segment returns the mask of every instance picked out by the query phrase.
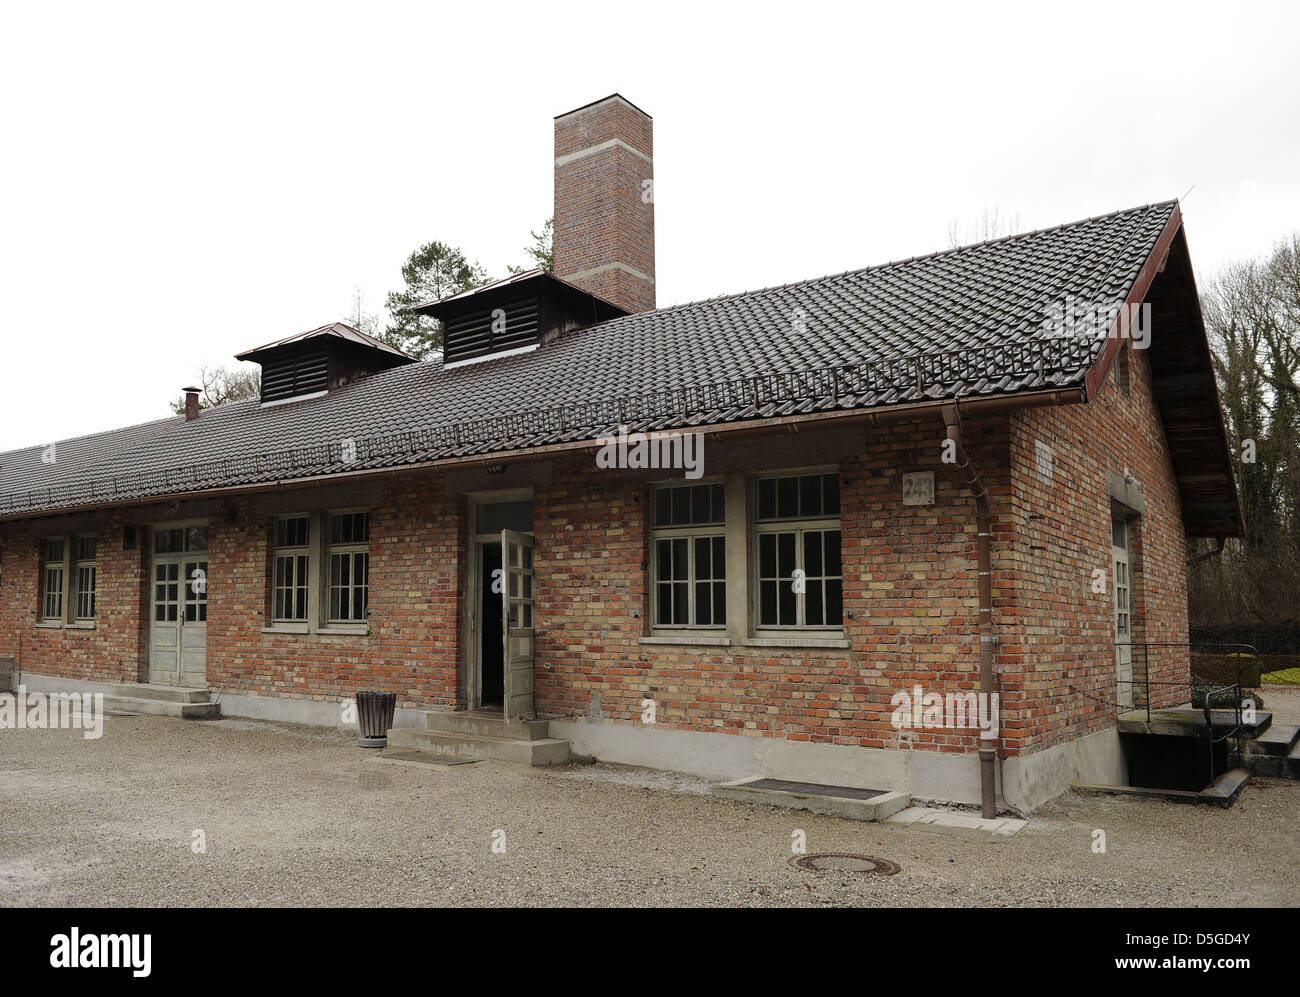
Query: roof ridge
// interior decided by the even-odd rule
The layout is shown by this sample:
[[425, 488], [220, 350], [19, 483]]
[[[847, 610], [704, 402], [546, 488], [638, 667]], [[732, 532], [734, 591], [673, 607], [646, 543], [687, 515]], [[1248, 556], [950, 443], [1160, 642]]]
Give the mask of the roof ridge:
[[946, 249], [838, 272], [790, 282], [705, 298], [644, 312], [618, 317], [599, 324], [603, 326], [650, 314], [664, 314], [701, 305], [759, 295], [792, 287], [814, 285], [851, 275], [882, 271], [888, 268], [960, 253], [982, 247], [1045, 234], [1134, 213], [1178, 204], [1175, 198], [1166, 201], [1154, 202], [1067, 222]]

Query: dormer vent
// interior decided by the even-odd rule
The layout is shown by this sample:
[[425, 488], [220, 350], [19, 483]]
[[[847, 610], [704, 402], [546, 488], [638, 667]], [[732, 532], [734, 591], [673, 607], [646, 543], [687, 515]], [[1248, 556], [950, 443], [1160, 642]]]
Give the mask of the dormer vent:
[[342, 323], [334, 323], [247, 351], [237, 356], [238, 360], [258, 363], [262, 367], [261, 400], [264, 405], [318, 395], [369, 374], [414, 362], [415, 358]]

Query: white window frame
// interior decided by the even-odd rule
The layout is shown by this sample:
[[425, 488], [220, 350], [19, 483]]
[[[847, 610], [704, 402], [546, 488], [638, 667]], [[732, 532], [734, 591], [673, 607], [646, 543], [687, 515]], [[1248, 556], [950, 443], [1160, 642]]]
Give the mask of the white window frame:
[[[69, 539], [66, 535], [41, 538], [41, 605], [40, 622], [46, 625], [66, 623], [69, 544]], [[59, 559], [51, 559], [49, 553], [51, 543], [62, 544]], [[57, 586], [52, 588], [51, 583], [51, 572], [57, 572]], [[51, 598], [57, 601], [51, 613]]]
[[[70, 537], [69, 557], [71, 558], [72, 574], [70, 581], [72, 604], [71, 609], [73, 621], [79, 623], [90, 623], [96, 619], [98, 537], [93, 534], [81, 534]], [[78, 548], [83, 541], [91, 541], [95, 545], [92, 558], [81, 557], [81, 552]], [[82, 605], [85, 598], [89, 598], [89, 613], [82, 613]], [[84, 588], [82, 582], [83, 572], [88, 573], [89, 585]]]
[[[311, 579], [312, 571], [312, 552], [313, 518], [309, 512], [275, 515], [272, 520], [271, 599], [270, 611], [273, 625], [308, 625], [312, 618], [313, 604]], [[302, 545], [279, 546], [279, 523], [292, 520], [306, 520], [306, 536]], [[303, 591], [304, 611], [302, 616], [288, 616], [278, 613], [280, 592], [284, 591], [295, 605], [299, 590]], [[292, 583], [286, 586], [278, 585], [278, 570], [281, 558], [289, 559], [294, 575]], [[301, 577], [298, 576], [299, 557], [303, 559]]]
[[[651, 632], [658, 634], [678, 632], [725, 632], [727, 628], [726, 589], [726, 488], [722, 479], [715, 477], [684, 482], [678, 481], [657, 483], [652, 486], [650, 496], [650, 540]], [[678, 526], [654, 526], [660, 492], [700, 486], [720, 488], [720, 519], [706, 523], [694, 523]], [[685, 581], [660, 579], [659, 570], [659, 543], [686, 540], [687, 561]], [[660, 623], [661, 593], [665, 585], [685, 584], [687, 588], [687, 622]], [[698, 579], [696, 563], [696, 540], [709, 539], [711, 558], [714, 541], [721, 538], [723, 545], [723, 577]], [[712, 587], [720, 583], [723, 587], [723, 619], [716, 622], [697, 624], [697, 584], [709, 584], [712, 596]]]
[[[827, 515], [760, 518], [760, 491], [762, 481], [815, 476], [835, 475], [838, 480], [841, 476], [839, 467], [814, 467], [758, 473], [751, 477], [749, 534], [751, 544], [749, 581], [751, 585], [750, 609], [754, 632], [759, 635], [841, 635], [844, 631], [842, 488], [838, 489], [841, 513]], [[772, 578], [762, 575], [761, 537], [773, 534], [794, 534], [794, 569], [805, 570], [805, 534], [832, 531], [840, 533], [840, 575], [826, 575], [823, 553], [823, 574], [811, 577], [805, 576], [805, 592], [795, 592], [795, 623], [764, 623], [762, 617], [762, 587], [764, 581], [793, 584], [794, 578]], [[836, 580], [840, 583], [840, 623], [808, 624], [807, 619], [807, 585], [821, 584], [824, 592], [826, 582]], [[823, 595], [823, 608], [827, 604]]]
[[[322, 625], [329, 627], [365, 626], [369, 618], [369, 574], [371, 514], [368, 508], [326, 509], [321, 518], [321, 537], [323, 553], [321, 574], [324, 597], [322, 604]], [[333, 611], [335, 587], [332, 582], [334, 557], [348, 557], [350, 577], [354, 578], [357, 555], [365, 555], [365, 578], [359, 586], [351, 579], [346, 587], [350, 594], [349, 605], [355, 605], [357, 590], [364, 590], [365, 608], [361, 616], [336, 617]], [[366, 517], [366, 540], [358, 542], [331, 543], [331, 525], [334, 517], [362, 514]]]

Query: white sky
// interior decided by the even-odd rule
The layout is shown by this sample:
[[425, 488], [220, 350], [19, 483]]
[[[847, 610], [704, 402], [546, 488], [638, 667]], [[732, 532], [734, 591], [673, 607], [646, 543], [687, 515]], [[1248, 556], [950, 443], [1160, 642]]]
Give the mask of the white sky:
[[372, 312], [400, 282], [399, 265], [418, 244], [435, 238], [458, 245], [497, 276], [522, 259], [529, 232], [552, 212], [552, 116], [617, 91], [654, 116], [658, 299], [661, 306], [861, 267], [945, 248], [951, 221], [972, 225], [987, 208], [1018, 217], [1027, 230], [1181, 195], [1194, 265], [1203, 279], [1229, 259], [1258, 255], [1300, 225], [1300, 4], [1233, 4], [957, 6], [938, 12], [915, 5], [541, 3], [439, 6], [427, 3], [140, 4], [7, 4], [0, 8], [0, 284], [5, 336], [0, 371], [0, 451], [160, 417], [203, 362], [229, 364], [237, 351], [347, 316], [358, 286]]

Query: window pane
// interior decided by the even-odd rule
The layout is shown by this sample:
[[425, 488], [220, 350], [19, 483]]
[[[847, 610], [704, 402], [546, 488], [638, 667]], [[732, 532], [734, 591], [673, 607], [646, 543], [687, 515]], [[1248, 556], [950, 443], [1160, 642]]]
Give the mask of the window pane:
[[62, 562], [64, 556], [64, 548], [62, 540], [47, 540], [45, 550], [45, 560]]
[[208, 547], [208, 527], [197, 526], [188, 528], [185, 532], [185, 551], [206, 551]]
[[828, 530], [823, 533], [825, 557], [825, 575], [830, 576], [842, 576], [841, 543], [841, 530]]
[[804, 571], [809, 578], [819, 577], [823, 575], [822, 543], [823, 535], [818, 531], [803, 533], [804, 559]]
[[77, 560], [82, 561], [93, 560], [96, 556], [96, 538], [92, 537], [81, 537], [77, 539], [77, 546], [75, 556]]
[[695, 523], [706, 523], [712, 521], [712, 516], [710, 506], [711, 486], [707, 485], [691, 486], [692, 511], [691, 520]]
[[712, 575], [713, 579], [725, 579], [726, 575], [726, 566], [725, 537], [715, 537], [713, 540], [713, 549], [714, 567]]
[[830, 626], [841, 626], [843, 622], [842, 611], [842, 584], [840, 580], [835, 579], [825, 582], [826, 600], [826, 624]]
[[797, 622], [797, 612], [796, 608], [797, 602], [792, 578], [785, 577], [778, 584], [778, 625], [785, 626], [794, 626]]
[[673, 607], [674, 623], [681, 624], [686, 624], [689, 619], [688, 609], [689, 587], [686, 583], [673, 584]]
[[695, 624], [703, 626], [713, 625], [712, 611], [713, 605], [710, 591], [713, 586], [708, 582], [697, 582], [695, 598], [696, 606], [696, 617]]
[[686, 487], [677, 487], [670, 490], [672, 494], [672, 517], [671, 522], [675, 525], [688, 524], [690, 517], [690, 490]]
[[805, 623], [809, 626], [821, 626], [825, 624], [824, 614], [823, 581], [819, 580], [808, 580], [805, 590]]
[[667, 583], [660, 583], [656, 588], [656, 598], [657, 604], [656, 623], [660, 625], [672, 625], [671, 585]]
[[758, 487], [758, 518], [763, 519], [776, 518], [776, 479], [760, 479]]
[[773, 578], [777, 576], [776, 553], [776, 535], [771, 533], [764, 533], [759, 535], [759, 572], [761, 578]]
[[726, 588], [725, 583], [719, 582], [715, 582], [712, 587], [713, 589], [713, 625], [725, 625], [726, 621]]
[[822, 512], [821, 491], [821, 475], [811, 475], [798, 478], [800, 497], [800, 515], [807, 517], [821, 516]]
[[777, 575], [786, 582], [792, 581], [795, 568], [795, 543], [796, 533], [777, 533], [777, 550], [778, 556]]
[[656, 544], [657, 579], [666, 580], [672, 577], [671, 541], [665, 540], [658, 540]]
[[777, 480], [777, 516], [781, 518], [798, 516], [798, 501], [797, 478], [790, 478], [781, 478]]
[[766, 626], [777, 625], [777, 581], [761, 581], [760, 586], [760, 623]]

